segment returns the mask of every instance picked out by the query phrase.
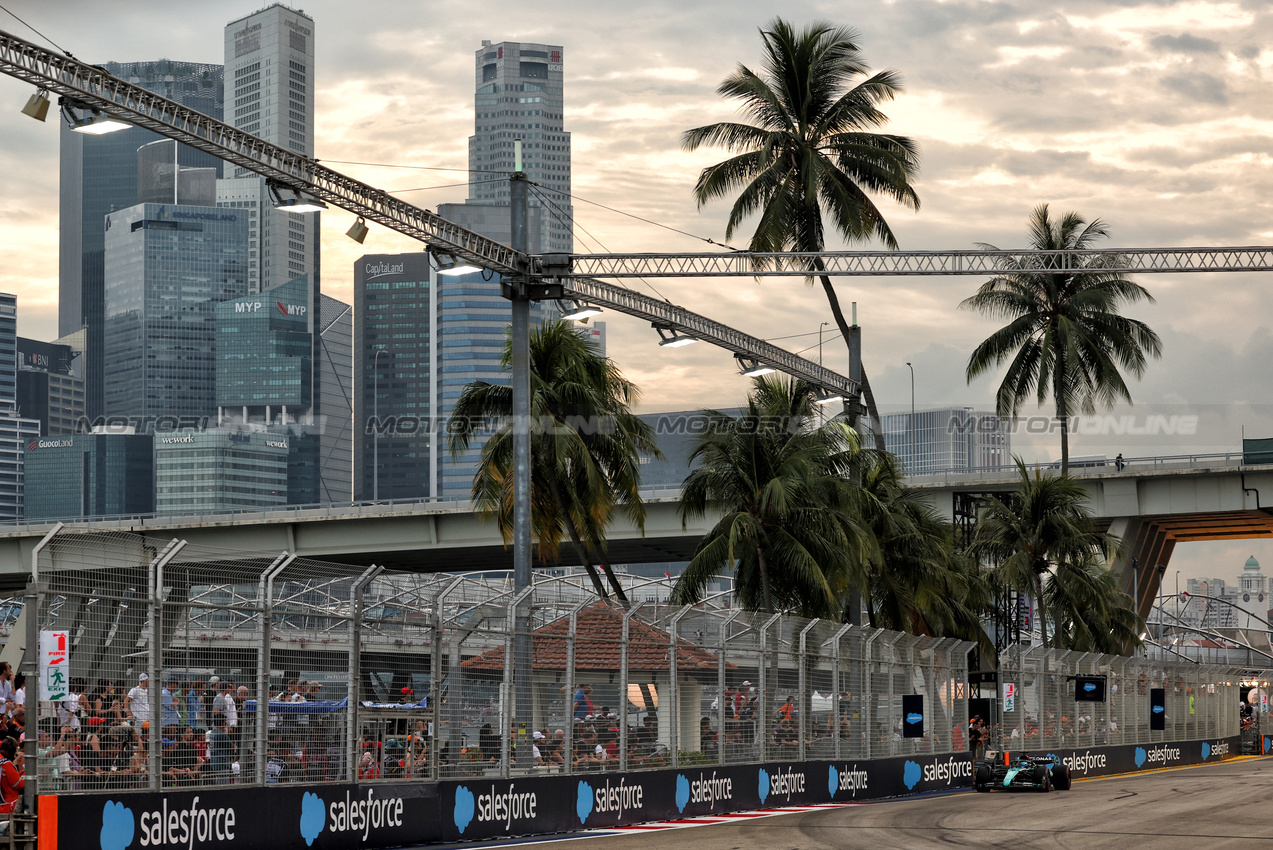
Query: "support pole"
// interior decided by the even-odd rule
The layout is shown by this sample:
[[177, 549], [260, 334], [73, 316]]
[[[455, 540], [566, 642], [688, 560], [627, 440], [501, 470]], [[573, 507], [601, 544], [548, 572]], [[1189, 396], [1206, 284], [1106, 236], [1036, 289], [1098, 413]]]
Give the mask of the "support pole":
[[[345, 761], [347, 769], [346, 782], [357, 782], [357, 772], [359, 741], [359, 711], [361, 691], [361, 626], [364, 607], [364, 592], [373, 580], [381, 574], [385, 568], [373, 564], [358, 577], [353, 588], [353, 608], [350, 621], [349, 678], [349, 685], [346, 714], [346, 746]], [[409, 751], [413, 755], [415, 750], [413, 745]]]
[[295, 555], [283, 551], [262, 574], [258, 584], [258, 602], [260, 609], [260, 627], [259, 654], [257, 676], [256, 745], [259, 756], [255, 763], [255, 781], [262, 785], [266, 784], [266, 768], [268, 760], [269, 686], [270, 681], [272, 630], [272, 600], [274, 579], [296, 559]]
[[149, 713], [149, 734], [147, 739], [148, 787], [152, 790], [159, 790], [162, 786], [161, 753], [163, 710], [162, 688], [163, 684], [163, 603], [164, 567], [187, 543], [183, 540], [173, 539], [149, 565], [150, 601], [151, 624], [148, 691]]
[[[514, 582], [519, 604], [514, 620], [513, 665], [517, 729], [521, 730], [531, 717], [531, 645], [528, 589], [531, 585], [531, 530], [530, 431], [531, 397], [529, 344], [530, 303], [526, 270], [512, 285], [511, 311], [514, 505], [513, 557], [514, 563]], [[522, 169], [522, 147], [519, 139], [514, 142], [515, 170], [510, 179], [510, 215], [512, 248], [523, 257], [527, 250], [528, 189], [530, 181]], [[519, 767], [529, 768], [534, 762], [529, 742], [519, 742], [516, 752]], [[506, 740], [512, 729], [507, 725], [503, 731]]]
[[[31, 574], [27, 589], [24, 607], [25, 621], [25, 645], [20, 666], [25, 670], [26, 690], [26, 729], [38, 730], [39, 714], [42, 698], [42, 683], [40, 675], [39, 654], [40, 618], [39, 565], [40, 554], [64, 527], [60, 521], [33, 548], [31, 558]], [[39, 771], [38, 748], [38, 734], [32, 734], [25, 737], [24, 754], [26, 779], [24, 783], [23, 802], [26, 813], [35, 813], [38, 796]]]

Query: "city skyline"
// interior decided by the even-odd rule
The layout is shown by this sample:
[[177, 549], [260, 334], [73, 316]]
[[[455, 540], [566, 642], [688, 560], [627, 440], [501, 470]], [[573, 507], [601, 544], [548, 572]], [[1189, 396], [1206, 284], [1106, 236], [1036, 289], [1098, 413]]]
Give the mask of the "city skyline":
[[[906, 94], [886, 107], [891, 131], [916, 137], [924, 151], [918, 214], [885, 208], [901, 243], [907, 249], [967, 248], [982, 240], [1008, 248], [1024, 245], [1026, 215], [1040, 201], [1107, 220], [1115, 246], [1268, 244], [1269, 143], [1260, 92], [1273, 74], [1273, 53], [1262, 47], [1273, 28], [1270, 11], [1237, 3], [1111, 3], [1090, 1], [1055, 4], [1042, 13], [1034, 3], [897, 2], [886, 7], [797, 3], [783, 13], [798, 24], [820, 16], [861, 29], [863, 53], [874, 68], [895, 67], [906, 79]], [[679, 147], [680, 131], [735, 114], [712, 90], [739, 62], [760, 65], [758, 29], [773, 15], [766, 4], [682, 6], [658, 3], [639, 21], [618, 11], [567, 4], [550, 19], [512, 4], [494, 3], [480, 22], [443, 2], [423, 21], [408, 4], [385, 4], [374, 19], [323, 1], [304, 7], [322, 31], [342, 36], [317, 43], [316, 154], [337, 169], [391, 191], [463, 182], [471, 129], [472, 48], [486, 38], [563, 44], [569, 62], [566, 122], [573, 135], [575, 215], [592, 236], [576, 238], [576, 250], [695, 251], [712, 246], [601, 210], [581, 197], [722, 242], [727, 203], [696, 210], [690, 191], [698, 170], [724, 153], [684, 154]], [[1075, 440], [1074, 454], [1145, 454], [1237, 449], [1240, 437], [1273, 434], [1273, 411], [1263, 405], [1271, 299], [1257, 275], [1141, 276], [1160, 304], [1136, 311], [1163, 335], [1166, 354], [1131, 391], [1139, 404], [1128, 413], [1203, 413], [1196, 431], [1150, 442], [1107, 431]], [[979, 280], [846, 280], [836, 286], [843, 300], [857, 300], [864, 329], [864, 355], [882, 411], [909, 410], [911, 360], [919, 406], [986, 405], [994, 398], [991, 378], [965, 387], [962, 364], [992, 323], [955, 308]], [[49, 155], [52, 130], [17, 114], [30, 86], [0, 79], [0, 172], [5, 174], [7, 228], [0, 241], [11, 261], [0, 274], [0, 290], [18, 292], [25, 336], [51, 340], [56, 272], [47, 261], [57, 228]], [[165, 31], [164, 54], [185, 62], [221, 62], [219, 32], [229, 20], [255, 12], [257, 3], [233, 3], [191, 13], [148, 2], [118, 12], [89, 32], [77, 26], [81, 5], [16, 3], [13, 10], [87, 62], [154, 60], [153, 32]], [[609, 350], [630, 378], [648, 389], [642, 411], [737, 405], [747, 391], [728, 354], [704, 345], [660, 352], [646, 324], [616, 316], [610, 323]], [[671, 300], [764, 338], [808, 334], [782, 343], [815, 356], [819, 321], [829, 318], [820, 294], [793, 281], [651, 281]], [[364, 247], [342, 237], [352, 215], [329, 212], [323, 244], [324, 292], [351, 301], [353, 260], [362, 254], [419, 250], [417, 244], [374, 227]], [[1014, 438], [1013, 446], [1033, 461], [1057, 457], [1055, 440]], [[464, 199], [462, 187], [401, 195], [426, 208]], [[829, 335], [823, 347], [827, 366], [845, 371], [844, 346]], [[372, 168], [339, 161], [415, 164], [454, 172]], [[35, 36], [7, 17], [0, 27], [38, 42]], [[597, 38], [622, 25], [624, 39]]]

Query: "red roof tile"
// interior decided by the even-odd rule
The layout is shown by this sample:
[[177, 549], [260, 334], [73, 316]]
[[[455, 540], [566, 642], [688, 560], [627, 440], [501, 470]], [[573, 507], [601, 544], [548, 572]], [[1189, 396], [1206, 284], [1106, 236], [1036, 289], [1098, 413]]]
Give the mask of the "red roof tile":
[[[577, 617], [575, 667], [577, 671], [618, 672], [620, 668], [623, 612], [603, 601], [579, 611]], [[628, 666], [631, 671], [651, 672], [668, 669], [670, 640], [668, 633], [633, 617], [629, 626]], [[570, 625], [569, 617], [564, 617], [533, 631], [533, 670], [565, 670], [567, 659], [567, 637]], [[677, 665], [680, 670], [717, 669], [717, 657], [714, 653], [683, 643], [678, 643]], [[504, 648], [500, 647], [462, 662], [462, 667], [472, 670], [502, 670], [504, 665]]]

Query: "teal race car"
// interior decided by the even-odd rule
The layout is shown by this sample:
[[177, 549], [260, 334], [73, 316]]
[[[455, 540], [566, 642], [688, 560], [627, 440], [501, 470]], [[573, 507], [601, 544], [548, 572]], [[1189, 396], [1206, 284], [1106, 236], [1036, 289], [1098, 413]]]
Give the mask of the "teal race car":
[[1053, 790], [1068, 790], [1072, 787], [1070, 770], [1053, 755], [1022, 755], [1010, 764], [1005, 764], [1002, 758], [996, 758], [996, 753], [987, 752], [987, 760], [976, 763], [974, 767], [974, 787], [977, 792], [985, 792], [993, 790], [1012, 790], [1046, 792]]

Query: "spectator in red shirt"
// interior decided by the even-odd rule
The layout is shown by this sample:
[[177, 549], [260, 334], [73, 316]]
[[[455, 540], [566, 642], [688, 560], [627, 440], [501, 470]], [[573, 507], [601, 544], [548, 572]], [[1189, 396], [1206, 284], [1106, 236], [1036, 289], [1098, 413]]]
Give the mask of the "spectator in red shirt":
[[0, 814], [8, 814], [13, 812], [21, 797], [21, 793], [24, 786], [24, 776], [21, 756], [16, 756], [17, 750], [17, 742], [12, 738], [5, 738], [0, 744]]

